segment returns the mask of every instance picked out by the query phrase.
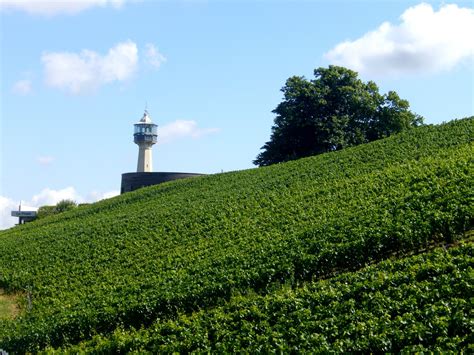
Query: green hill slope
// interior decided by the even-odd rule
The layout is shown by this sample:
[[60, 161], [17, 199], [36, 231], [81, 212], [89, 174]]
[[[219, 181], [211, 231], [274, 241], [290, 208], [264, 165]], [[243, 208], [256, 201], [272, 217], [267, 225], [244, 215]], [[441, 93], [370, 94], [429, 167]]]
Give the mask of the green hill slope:
[[[211, 336], [205, 325], [200, 328], [208, 336], [199, 347], [198, 338], [180, 337], [176, 333], [183, 323], [220, 322], [219, 314], [230, 314], [227, 327], [240, 327], [232, 319], [234, 307], [252, 312], [254, 299], [277, 303], [286, 294], [278, 289], [283, 285], [298, 297], [306, 299], [306, 288], [313, 290], [326, 282], [316, 280], [334, 278], [336, 285], [341, 273], [357, 270], [386, 258], [409, 255], [437, 244], [455, 243], [473, 224], [473, 155], [474, 119], [470, 118], [438, 126], [424, 127], [371, 144], [269, 167], [174, 182], [140, 190], [0, 233], [0, 289], [27, 294], [32, 303], [14, 320], [0, 320], [0, 349], [22, 351], [75, 344], [98, 335], [95, 341], [112, 350], [120, 333], [127, 339], [137, 334], [127, 328], [140, 328], [141, 346], [152, 350], [164, 343], [175, 343], [166, 350], [203, 349], [230, 350], [242, 347], [253, 349], [252, 338], [240, 341], [229, 332]], [[394, 335], [378, 347], [370, 342], [337, 347], [346, 337], [342, 334], [325, 340], [332, 349], [383, 350], [417, 345], [429, 347], [437, 342], [411, 338], [402, 341]], [[282, 332], [282, 349], [296, 349], [300, 343], [295, 337], [325, 337], [318, 327], [299, 329], [296, 317], [284, 333], [282, 323], [276, 333]], [[471, 293], [465, 271], [472, 259], [470, 246], [457, 250], [462, 260], [448, 267], [446, 275], [458, 270]], [[458, 343], [444, 346], [466, 346], [466, 323], [462, 320], [446, 337], [458, 337]], [[342, 309], [335, 307], [333, 328], [348, 315]], [[254, 322], [250, 319], [247, 326], [273, 330], [258, 319]], [[258, 342], [278, 350], [280, 343], [264, 341], [268, 333]], [[368, 327], [356, 331], [370, 338], [375, 329]], [[316, 338], [308, 342], [301, 338], [301, 347], [309, 350]], [[241, 304], [232, 297], [240, 293], [244, 299]], [[311, 315], [302, 307], [301, 319]], [[318, 306], [318, 297], [307, 309]], [[365, 270], [345, 275], [364, 275]], [[242, 339], [252, 333], [243, 329]], [[407, 286], [419, 287], [408, 279]], [[452, 294], [459, 298], [457, 288]], [[417, 301], [421, 294], [411, 296]], [[446, 297], [440, 292], [439, 301]]]
[[249, 353], [274, 352], [366, 352], [399, 351], [410, 352], [431, 350], [438, 351], [459, 351], [471, 345], [474, 326], [472, 319], [472, 306], [467, 295], [472, 294], [474, 258], [474, 245], [470, 243], [445, 250], [440, 248], [416, 256], [382, 262], [356, 272], [346, 273], [327, 280], [308, 282], [294, 289], [286, 287], [264, 296], [256, 295], [239, 296], [222, 306], [200, 311], [191, 315], [183, 314], [174, 319], [156, 322], [146, 329], [136, 330], [117, 329], [113, 334], [106, 337], [100, 336], [68, 349], [73, 352], [110, 353], [120, 353], [133, 350], [154, 353], [188, 352], [195, 351], [202, 352], [233, 353], [244, 351]]

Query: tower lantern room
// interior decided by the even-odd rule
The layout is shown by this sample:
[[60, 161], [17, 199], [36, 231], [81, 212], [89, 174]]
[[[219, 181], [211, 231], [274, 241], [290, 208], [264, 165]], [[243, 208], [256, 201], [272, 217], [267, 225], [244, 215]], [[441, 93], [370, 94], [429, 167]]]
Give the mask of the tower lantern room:
[[151, 118], [147, 110], [145, 110], [144, 114], [138, 123], [134, 124], [134, 141], [139, 147], [139, 151], [137, 167], [137, 172], [152, 172], [152, 147], [157, 141], [157, 125], [151, 122]]

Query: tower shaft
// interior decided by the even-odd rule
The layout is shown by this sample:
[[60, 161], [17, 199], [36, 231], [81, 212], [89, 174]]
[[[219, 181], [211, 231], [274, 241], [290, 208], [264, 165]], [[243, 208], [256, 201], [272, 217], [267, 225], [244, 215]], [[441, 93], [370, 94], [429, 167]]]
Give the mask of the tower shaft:
[[146, 144], [140, 144], [139, 147], [139, 151], [137, 167], [137, 172], [152, 172], [152, 145]]

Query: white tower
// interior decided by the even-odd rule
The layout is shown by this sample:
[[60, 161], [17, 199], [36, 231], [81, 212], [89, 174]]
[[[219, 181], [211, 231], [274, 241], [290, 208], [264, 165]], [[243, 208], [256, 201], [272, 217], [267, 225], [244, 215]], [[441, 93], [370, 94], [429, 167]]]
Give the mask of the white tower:
[[152, 123], [151, 119], [146, 109], [144, 114], [140, 121], [134, 125], [134, 141], [139, 147], [139, 151], [137, 167], [137, 172], [152, 172], [152, 145], [157, 142], [157, 125]]

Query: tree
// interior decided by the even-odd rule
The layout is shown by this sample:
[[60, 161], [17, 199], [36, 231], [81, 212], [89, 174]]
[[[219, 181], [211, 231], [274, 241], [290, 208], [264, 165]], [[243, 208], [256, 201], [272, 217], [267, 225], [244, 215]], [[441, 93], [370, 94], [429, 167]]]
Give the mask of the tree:
[[55, 206], [51, 206], [47, 205], [49, 206], [42, 206], [38, 208], [37, 214], [37, 218], [42, 218], [56, 214]]
[[54, 206], [43, 206], [39, 207], [37, 214], [37, 218], [42, 218], [53, 215], [57, 214], [73, 209], [77, 207], [77, 205], [75, 201], [69, 199], [65, 199], [60, 201]]
[[263, 166], [336, 150], [382, 138], [422, 124], [422, 117], [411, 112], [408, 101], [400, 99], [396, 92], [391, 91], [384, 95], [380, 94], [377, 85], [371, 81], [365, 83], [360, 80], [356, 72], [343, 67], [329, 66], [329, 68], [319, 68], [314, 71], [315, 80], [308, 80], [303, 77], [295, 76], [289, 78], [281, 90], [284, 94], [284, 99], [272, 112], [276, 114], [270, 140], [263, 145], [262, 151], [252, 163]]
[[60, 213], [76, 208], [77, 206], [76, 202], [72, 200], [68, 199], [66, 199], [59, 201], [56, 205], [56, 213]]

